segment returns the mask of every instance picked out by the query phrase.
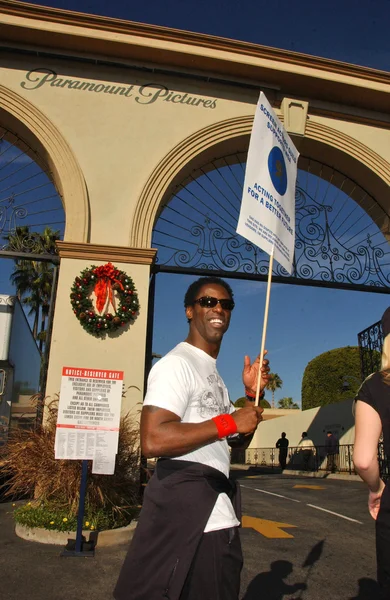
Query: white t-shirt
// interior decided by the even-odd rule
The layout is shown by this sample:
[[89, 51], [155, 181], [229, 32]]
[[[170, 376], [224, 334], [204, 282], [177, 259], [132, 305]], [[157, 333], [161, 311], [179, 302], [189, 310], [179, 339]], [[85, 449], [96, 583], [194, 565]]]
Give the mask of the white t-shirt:
[[[182, 342], [156, 363], [152, 368], [148, 378], [147, 393], [143, 405], [153, 405], [173, 412], [185, 423], [200, 423], [219, 415], [234, 412], [234, 407], [230, 402], [227, 389], [216, 368], [216, 360], [202, 350], [191, 345], [186, 342]], [[223, 438], [186, 454], [176, 457], [176, 459], [196, 462], [210, 466], [229, 476], [230, 455], [227, 440]], [[204, 530], [206, 532], [238, 526], [239, 522], [236, 517], [232, 504], [226, 493], [220, 493]]]
[[308, 438], [302, 438], [298, 445], [302, 448], [307, 449], [313, 449], [313, 445], [314, 447], [312, 440]]

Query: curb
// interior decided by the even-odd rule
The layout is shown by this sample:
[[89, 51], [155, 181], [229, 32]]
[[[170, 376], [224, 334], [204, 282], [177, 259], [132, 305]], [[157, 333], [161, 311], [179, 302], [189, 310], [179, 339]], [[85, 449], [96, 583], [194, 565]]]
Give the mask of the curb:
[[303, 471], [286, 469], [282, 471], [277, 468], [273, 470], [270, 468], [253, 465], [247, 465], [231, 464], [230, 467], [231, 471], [246, 471], [251, 473], [251, 475], [260, 475], [275, 474], [287, 476], [304, 477], [308, 477], [324, 479], [330, 479], [350, 481], [362, 481], [359, 475], [346, 473], [332, 473], [324, 471]]
[[362, 482], [361, 478], [357, 474], [338, 473], [318, 472], [302, 471], [284, 470], [281, 474], [286, 476], [291, 475], [298, 477], [308, 477], [324, 479], [329, 479], [351, 481], [357, 481]]
[[[25, 540], [39, 543], [66, 546], [68, 539], [76, 537], [76, 531], [65, 532], [61, 532], [49, 530], [42, 528], [29, 528], [19, 524], [15, 524], [15, 532], [17, 536]], [[86, 540], [94, 539], [98, 547], [108, 547], [128, 543], [132, 538], [138, 521], [132, 521], [129, 525], [125, 527], [97, 532], [88, 530], [82, 532]]]

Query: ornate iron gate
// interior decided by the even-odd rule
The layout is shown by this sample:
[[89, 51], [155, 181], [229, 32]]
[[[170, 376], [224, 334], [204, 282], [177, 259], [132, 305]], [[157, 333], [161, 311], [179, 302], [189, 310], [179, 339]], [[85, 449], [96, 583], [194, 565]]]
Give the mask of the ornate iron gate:
[[[0, 396], [0, 423], [5, 439], [10, 421], [23, 425], [30, 425], [40, 421], [42, 403], [38, 400], [34, 407], [29, 400], [34, 392], [39, 392], [37, 398], [43, 399], [45, 393], [52, 324], [57, 285], [59, 262], [55, 241], [63, 237], [65, 218], [61, 197], [54, 184], [52, 174], [44, 159], [35, 148], [28, 144], [16, 133], [0, 125], [0, 258], [1, 272], [3, 283], [0, 292], [2, 299], [17, 297], [12, 319], [20, 324], [20, 332], [14, 335], [14, 329], [10, 329], [12, 335], [11, 344], [15, 337], [15, 347], [23, 347], [22, 339], [28, 344], [31, 360], [29, 371], [22, 366], [29, 360], [19, 359], [15, 351], [11, 360], [11, 349], [4, 354], [1, 366], [8, 375], [7, 398]], [[31, 364], [35, 365], [33, 378]]]
[[381, 366], [381, 355], [383, 343], [383, 335], [381, 321], [378, 321], [366, 329], [358, 333], [358, 343], [360, 352], [361, 370], [362, 380], [372, 373], [380, 370]]
[[[277, 282], [385, 293], [390, 293], [390, 248], [383, 224], [389, 220], [382, 207], [357, 184], [333, 168], [302, 156], [299, 160], [296, 193], [296, 235], [293, 271], [290, 276], [278, 263], [274, 265], [273, 281]], [[244, 179], [246, 154], [240, 153], [219, 158], [196, 170], [180, 184], [161, 210], [153, 231], [152, 246], [158, 249], [156, 270], [192, 274], [199, 274], [212, 271], [221, 276], [248, 279], [267, 280], [268, 255], [236, 232]]]

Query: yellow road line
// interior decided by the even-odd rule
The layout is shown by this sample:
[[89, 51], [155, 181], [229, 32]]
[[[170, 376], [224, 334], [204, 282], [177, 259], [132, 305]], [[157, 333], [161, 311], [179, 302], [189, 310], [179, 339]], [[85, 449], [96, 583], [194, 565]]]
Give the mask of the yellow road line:
[[319, 490], [328, 489], [324, 486], [314, 485], [301, 485], [297, 484], [299, 485], [294, 485], [293, 488], [308, 489]]
[[294, 536], [282, 530], [288, 528], [296, 528], [296, 526], [289, 524], [271, 521], [267, 520], [244, 515], [242, 518], [242, 527], [246, 528], [250, 528], [254, 529], [265, 537], [272, 539], [294, 538]]

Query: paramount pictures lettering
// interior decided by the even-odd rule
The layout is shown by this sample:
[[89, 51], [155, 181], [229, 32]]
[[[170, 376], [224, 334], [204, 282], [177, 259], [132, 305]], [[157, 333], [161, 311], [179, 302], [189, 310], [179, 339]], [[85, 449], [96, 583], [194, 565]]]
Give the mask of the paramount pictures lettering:
[[49, 86], [55, 88], [65, 88], [85, 92], [89, 92], [122, 96], [129, 98], [133, 98], [138, 104], [149, 105], [159, 101], [169, 102], [177, 104], [185, 104], [210, 109], [215, 109], [217, 100], [208, 99], [186, 93], [182, 94], [171, 90], [164, 86], [153, 82], [140, 86], [131, 85], [127, 86], [111, 85], [78, 79], [74, 80], [63, 77], [59, 77], [55, 71], [43, 68], [39, 68], [27, 72], [25, 76], [26, 80], [20, 83], [21, 87], [27, 90], [36, 90], [44, 86]]

